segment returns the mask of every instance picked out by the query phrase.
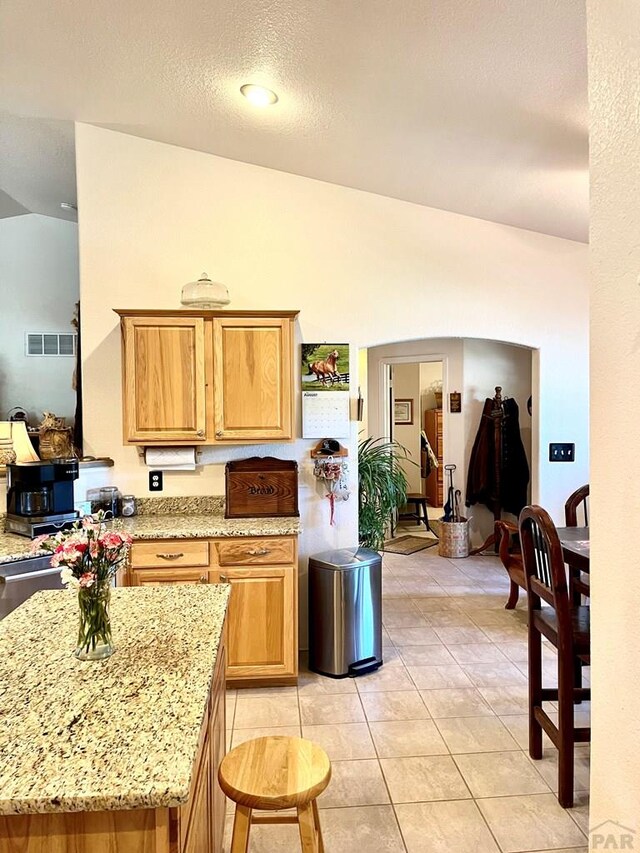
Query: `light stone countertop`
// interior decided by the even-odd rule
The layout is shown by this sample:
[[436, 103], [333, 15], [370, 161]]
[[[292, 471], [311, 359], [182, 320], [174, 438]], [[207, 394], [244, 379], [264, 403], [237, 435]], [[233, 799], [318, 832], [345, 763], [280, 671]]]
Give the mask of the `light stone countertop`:
[[[200, 514], [193, 512], [183, 512], [137, 515], [130, 518], [118, 518], [113, 523], [114, 529], [123, 530], [131, 534], [134, 540], [188, 538], [210, 538], [244, 536], [275, 536], [296, 535], [300, 533], [300, 518], [291, 517], [236, 519], [225, 519], [222, 506], [216, 511]], [[0, 564], [19, 560], [35, 556], [45, 556], [47, 552], [43, 551], [31, 552], [31, 540], [18, 535], [0, 532]]]
[[224, 585], [184, 585], [115, 589], [112, 594], [111, 613], [115, 653], [104, 662], [80, 662], [74, 657], [78, 598], [67, 590], [39, 592], [0, 622], [0, 814], [15, 814], [171, 807], [186, 803], [231, 587]]

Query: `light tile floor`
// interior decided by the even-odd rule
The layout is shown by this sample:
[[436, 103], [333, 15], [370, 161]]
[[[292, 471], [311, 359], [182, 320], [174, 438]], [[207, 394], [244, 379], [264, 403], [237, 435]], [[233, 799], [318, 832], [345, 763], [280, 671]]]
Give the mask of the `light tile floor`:
[[[356, 679], [334, 680], [309, 672], [303, 659], [298, 688], [228, 692], [227, 706], [228, 743], [234, 746], [249, 738], [268, 734], [303, 735], [325, 747], [333, 764], [333, 779], [319, 803], [327, 853], [493, 853], [541, 852], [586, 853], [589, 770], [589, 745], [579, 746], [576, 759], [576, 809], [562, 810], [555, 799], [557, 754], [547, 739], [544, 759], [534, 763], [527, 754], [526, 605], [522, 601], [516, 611], [504, 611], [508, 582], [499, 560], [491, 556], [452, 560], [439, 557], [435, 547], [407, 556], [384, 554], [383, 567], [384, 666], [376, 673]], [[289, 853], [300, 849], [295, 825], [253, 827], [250, 853]], [[554, 651], [545, 644], [549, 683], [553, 680]], [[577, 711], [582, 724], [588, 720], [588, 702]], [[230, 804], [225, 837], [228, 851], [232, 817]]]

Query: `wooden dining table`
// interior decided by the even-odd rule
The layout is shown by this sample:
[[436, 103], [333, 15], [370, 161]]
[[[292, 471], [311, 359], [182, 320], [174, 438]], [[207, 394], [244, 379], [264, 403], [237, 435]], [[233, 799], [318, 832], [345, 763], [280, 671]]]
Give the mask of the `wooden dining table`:
[[558, 535], [562, 547], [564, 560], [568, 567], [572, 582], [572, 598], [575, 606], [579, 606], [582, 602], [580, 593], [573, 582], [579, 581], [581, 572], [590, 573], [590, 543], [588, 527], [563, 527], [558, 529]]
[[583, 572], [589, 573], [590, 550], [589, 527], [562, 527], [558, 529], [558, 534], [563, 551], [565, 562], [576, 569]]

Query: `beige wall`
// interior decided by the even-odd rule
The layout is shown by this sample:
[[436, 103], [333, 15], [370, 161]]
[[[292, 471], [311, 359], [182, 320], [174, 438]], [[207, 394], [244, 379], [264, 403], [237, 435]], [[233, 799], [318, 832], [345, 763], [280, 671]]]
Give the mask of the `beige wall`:
[[[590, 105], [591, 109], [591, 373], [592, 449], [591, 488], [592, 679], [593, 691], [592, 712], [591, 827], [613, 820], [636, 831], [634, 849], [640, 848], [640, 715], [638, 705], [640, 678], [640, 591], [635, 527], [640, 513], [640, 458], [638, 453], [640, 413], [639, 283], [640, 259], [640, 67], [640, 5], [634, 0], [588, 0]], [[594, 834], [591, 849], [605, 849], [597, 841]]]
[[[443, 375], [443, 367], [442, 362], [438, 361], [420, 363], [420, 370], [421, 400], [421, 416], [428, 409], [436, 409], [436, 404], [435, 389], [438, 382], [442, 387]], [[424, 428], [424, 417], [421, 417], [421, 428]], [[453, 390], [461, 390], [459, 389], [450, 389]]]
[[[180, 287], [204, 269], [229, 286], [233, 309], [299, 308], [297, 340], [344, 340], [352, 345], [351, 373], [357, 375], [357, 347], [435, 336], [489, 337], [540, 347], [540, 373], [554, 417], [567, 417], [566, 388], [574, 388], [577, 420], [582, 426], [575, 439], [584, 452], [587, 440], [587, 342], [586, 245], [491, 223], [80, 124], [76, 134], [84, 368], [86, 450], [114, 457], [113, 479], [124, 491], [146, 496], [148, 473], [134, 448], [122, 447], [121, 429], [120, 333], [114, 307], [179, 309]], [[308, 440], [262, 448], [257, 451], [297, 459], [300, 465], [301, 545], [301, 626], [306, 618], [306, 555], [357, 541], [356, 497], [337, 507], [338, 526], [329, 528], [328, 505], [312, 475]], [[165, 494], [223, 493], [225, 461], [248, 455], [248, 449], [209, 449], [205, 454], [206, 466], [192, 473], [173, 473], [165, 476]], [[540, 498], [555, 510], [584, 474], [572, 466], [539, 466]], [[355, 492], [358, 424], [354, 420], [350, 439], [351, 485]], [[541, 431], [547, 441], [546, 422]]]

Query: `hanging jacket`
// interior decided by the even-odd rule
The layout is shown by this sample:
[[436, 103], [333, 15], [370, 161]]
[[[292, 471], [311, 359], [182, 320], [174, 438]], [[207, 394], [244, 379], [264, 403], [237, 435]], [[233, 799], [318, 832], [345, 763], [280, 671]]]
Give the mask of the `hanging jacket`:
[[516, 401], [510, 398], [503, 400], [501, 431], [501, 455], [498, 461], [500, 481], [498, 485], [496, 474], [496, 460], [495, 421], [491, 414], [494, 406], [492, 398], [486, 398], [479, 427], [470, 456], [467, 479], [466, 502], [467, 507], [477, 503], [485, 504], [492, 512], [504, 511], [517, 515], [527, 503], [527, 489], [529, 481], [529, 469], [519, 427], [519, 413]]
[[439, 464], [436, 455], [432, 449], [425, 431], [421, 430], [421, 477], [427, 479], [433, 470], [437, 468]]

